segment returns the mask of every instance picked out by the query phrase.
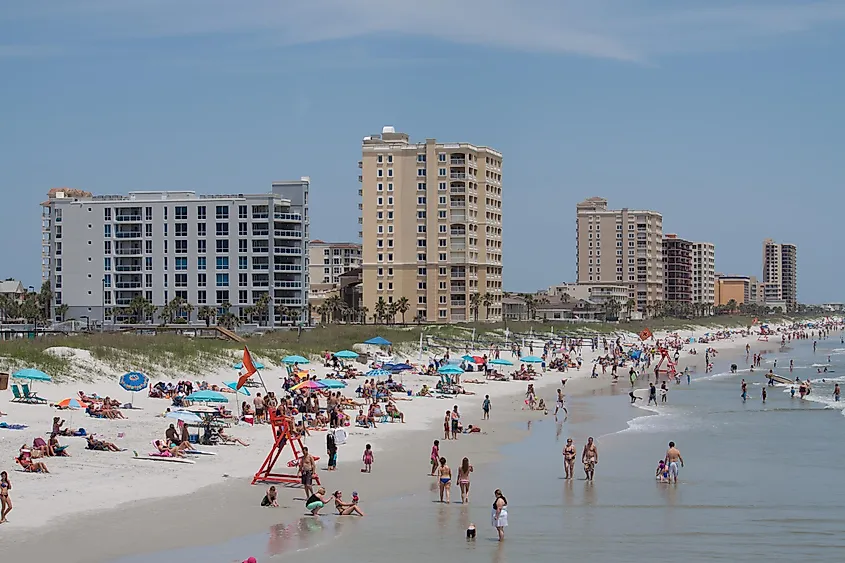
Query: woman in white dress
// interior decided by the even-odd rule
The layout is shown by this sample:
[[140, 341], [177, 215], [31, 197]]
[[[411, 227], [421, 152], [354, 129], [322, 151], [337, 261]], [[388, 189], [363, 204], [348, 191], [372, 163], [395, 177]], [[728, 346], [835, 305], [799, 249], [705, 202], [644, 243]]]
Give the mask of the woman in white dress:
[[492, 508], [491, 518], [492, 524], [496, 529], [498, 534], [498, 541], [503, 541], [504, 537], [504, 528], [508, 526], [507, 500], [500, 489], [495, 490], [495, 499]]

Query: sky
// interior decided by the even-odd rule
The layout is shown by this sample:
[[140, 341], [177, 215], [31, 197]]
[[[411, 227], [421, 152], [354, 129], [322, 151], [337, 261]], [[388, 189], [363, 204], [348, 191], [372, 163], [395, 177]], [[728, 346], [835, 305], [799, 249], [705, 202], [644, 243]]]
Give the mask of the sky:
[[311, 238], [357, 241], [358, 167], [362, 138], [390, 125], [420, 141], [426, 138], [491, 146], [503, 153], [504, 290], [531, 291], [575, 278], [575, 203], [592, 196], [606, 196], [611, 208], [650, 208], [664, 213], [664, 232], [716, 244], [717, 272], [760, 276], [763, 238], [798, 244], [800, 302], [845, 301], [841, 239], [833, 231], [845, 207], [845, 71], [845, 1], [775, 0], [429, 0], [425, 2], [398, 0], [51, 0], [6, 2], [0, 10], [0, 213], [0, 278], [18, 277], [27, 285], [40, 283], [40, 207], [48, 189], [65, 185], [101, 194], [164, 189], [194, 190], [200, 193], [265, 193], [272, 181], [311, 176]]

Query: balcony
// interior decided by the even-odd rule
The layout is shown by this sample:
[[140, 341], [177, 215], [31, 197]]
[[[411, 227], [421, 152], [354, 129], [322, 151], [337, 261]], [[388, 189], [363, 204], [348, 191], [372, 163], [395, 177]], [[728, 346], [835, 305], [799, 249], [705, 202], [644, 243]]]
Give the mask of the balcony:
[[463, 158], [453, 158], [451, 159], [450, 160], [450, 164], [453, 166], [465, 166], [467, 161]]
[[117, 282], [113, 285], [118, 289], [125, 289], [142, 288], [142, 283], [140, 282]]
[[253, 280], [252, 285], [254, 287], [269, 287], [269, 280], [264, 279], [266, 280]]
[[302, 222], [302, 217], [300, 214], [284, 213], [274, 213], [274, 219], [283, 221]]
[[142, 238], [142, 231], [116, 231], [115, 234], [115, 238], [121, 239], [130, 238]]
[[277, 238], [290, 239], [302, 239], [303, 231], [285, 230], [275, 230], [273, 235]]
[[464, 284], [457, 284], [453, 283], [450, 287], [450, 291], [454, 293], [465, 293], [466, 291], [466, 285]]
[[465, 194], [466, 192], [466, 187], [462, 186], [454, 186], [450, 187], [450, 193], [455, 194]]
[[137, 265], [116, 265], [114, 269], [117, 272], [141, 272], [143, 267], [139, 264]]
[[302, 255], [302, 249], [298, 247], [274, 247], [274, 254], [283, 255]]
[[113, 252], [115, 255], [130, 256], [137, 256], [142, 255], [143, 251], [141, 248], [137, 247], [135, 248], [115, 248]]
[[450, 202], [450, 206], [453, 208], [465, 208], [466, 206], [466, 201], [464, 200], [452, 199]]
[[466, 250], [466, 244], [464, 240], [458, 239], [453, 238], [450, 243], [450, 249], [454, 251], [462, 251]]
[[454, 307], [466, 307], [467, 302], [464, 300], [465, 301], [459, 300], [450, 300], [450, 305]]
[[255, 253], [269, 253], [269, 247], [267, 246], [253, 246], [252, 248], [252, 252]]
[[269, 270], [269, 264], [265, 263], [253, 263], [252, 268], [254, 270]]
[[252, 234], [253, 237], [267, 237], [269, 234], [269, 230], [259, 230], [253, 229]]
[[268, 211], [265, 211], [261, 212], [253, 212], [252, 215], [252, 219], [256, 220], [257, 219], [268, 219], [269, 217], [269, 213]]
[[302, 282], [294, 281], [274, 281], [274, 288], [289, 289], [302, 289], [303, 285]]
[[466, 180], [468, 176], [464, 173], [456, 172], [452, 172], [449, 177], [453, 180]]
[[142, 216], [139, 214], [133, 214], [127, 215], [115, 215], [115, 222], [142, 222]]
[[450, 235], [454, 237], [456, 236], [463, 237], [466, 235], [466, 231], [462, 229], [454, 229], [450, 231]]
[[274, 300], [278, 305], [299, 306], [303, 306], [303, 300], [299, 298], [275, 298]]

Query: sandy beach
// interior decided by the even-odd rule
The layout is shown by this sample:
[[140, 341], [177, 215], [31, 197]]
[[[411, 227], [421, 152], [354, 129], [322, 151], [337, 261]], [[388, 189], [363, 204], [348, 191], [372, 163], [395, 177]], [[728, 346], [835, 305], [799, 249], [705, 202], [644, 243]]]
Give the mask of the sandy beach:
[[[133, 450], [143, 455], [152, 449], [151, 441], [162, 437], [171, 421], [160, 416], [171, 403], [139, 391], [132, 399], [136, 409], [124, 411], [127, 420], [92, 419], [82, 412], [2, 401], [3, 422], [28, 425], [24, 430], [0, 430], [0, 458], [13, 481], [14, 510], [0, 530], [0, 545], [9, 557], [32, 555], [35, 545], [44, 559], [66, 561], [108, 561], [120, 556], [192, 545], [212, 536], [217, 542], [255, 532], [284, 517], [304, 514], [302, 489], [282, 488], [279, 495], [280, 509], [259, 509], [258, 504], [267, 486], [248, 484], [270, 449], [272, 438], [269, 426], [238, 424], [227, 432], [250, 443], [250, 447], [220, 445], [212, 450], [218, 455], [196, 457], [193, 465], [133, 460]], [[520, 439], [527, 430], [513, 422], [546, 416], [541, 412], [524, 409], [525, 381], [489, 382], [481, 384], [465, 383], [465, 389], [475, 394], [438, 399], [419, 396], [396, 402], [407, 423], [379, 424], [377, 429], [348, 428], [349, 440], [338, 449], [338, 472], [319, 471], [327, 490], [358, 491], [365, 511], [368, 501], [428, 486], [428, 456], [433, 438], [441, 439], [441, 452], [454, 466], [465, 455], [478, 464], [495, 460], [501, 445]], [[20, 473], [12, 461], [22, 444], [31, 444], [35, 436], [48, 437], [52, 416], [61, 416], [70, 428], [82, 427], [125, 450], [120, 452], [88, 451], [83, 438], [65, 437], [59, 441], [69, 446], [70, 457], [45, 459], [51, 475]], [[565, 393], [570, 396], [611, 392], [610, 374], [589, 378], [595, 353], [583, 347], [583, 368], [565, 373], [548, 371], [533, 382], [539, 397], [553, 410], [555, 390], [566, 377]], [[79, 390], [128, 402], [131, 395], [117, 386], [118, 373], [83, 383], [33, 385], [36, 392], [52, 402], [75, 396]], [[754, 347], [756, 333], [703, 344], [687, 344], [678, 365], [704, 368], [704, 348], [737, 353], [749, 342]], [[465, 424], [482, 425], [482, 434], [462, 435], [458, 441], [442, 441], [443, 412], [458, 404]], [[268, 389], [278, 390], [285, 370], [268, 358], [258, 358], [269, 366], [261, 372]], [[70, 553], [61, 547], [88, 530], [96, 530], [96, 539], [85, 553]], [[318, 467], [326, 467], [325, 432], [315, 432], [304, 442], [320, 459]], [[416, 393], [425, 383], [433, 387], [436, 377], [400, 374], [394, 378]], [[375, 451], [374, 475], [363, 475], [359, 470], [363, 448], [369, 442]], [[202, 379], [219, 385], [234, 378], [234, 370], [226, 366]], [[481, 401], [489, 394], [493, 407], [490, 421], [481, 421]], [[80, 370], [93, 360], [83, 351], [63, 349], [55, 352], [78, 355]], [[678, 335], [683, 339], [696, 338], [719, 329], [702, 327]], [[329, 370], [313, 360], [310, 372], [322, 377]], [[351, 381], [343, 394], [354, 397], [360, 379]], [[620, 372], [620, 385], [627, 387], [626, 373]], [[235, 394], [231, 395], [228, 407], [235, 411]], [[107, 366], [91, 366], [93, 371], [106, 372]], [[543, 350], [539, 337], [533, 344], [535, 350]], [[463, 380], [476, 378], [476, 373], [466, 373]], [[630, 342], [638, 338], [630, 334], [623, 337]], [[510, 352], [502, 349], [502, 357], [510, 359]], [[697, 348], [698, 355], [689, 355], [689, 348]], [[489, 350], [473, 350], [472, 354], [484, 354]], [[126, 530], [144, 530], [130, 535]], [[183, 378], [177, 373], [170, 380]]]

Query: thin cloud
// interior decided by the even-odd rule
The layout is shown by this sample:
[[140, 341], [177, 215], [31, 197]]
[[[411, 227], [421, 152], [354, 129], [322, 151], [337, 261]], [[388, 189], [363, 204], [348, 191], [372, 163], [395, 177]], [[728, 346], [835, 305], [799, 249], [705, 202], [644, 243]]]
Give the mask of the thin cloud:
[[630, 0], [624, 3], [610, 0], [442, 0], [415, 1], [403, 0], [251, 0], [242, 3], [230, 0], [43, 0], [37, 3], [17, 3], [0, 16], [0, 25], [36, 25], [46, 22], [64, 21], [59, 39], [66, 42], [80, 40], [118, 41], [129, 38], [226, 36], [233, 41], [247, 41], [254, 45], [293, 45], [367, 38], [417, 37], [519, 51], [583, 56], [641, 62], [656, 56], [678, 52], [719, 49], [788, 34], [803, 33], [845, 22], [845, 3], [832, 1], [790, 2], [783, 0], [762, 0], [752, 3], [729, 0], [710, 0], [704, 8], [679, 7], [677, 2], [665, 0]]

